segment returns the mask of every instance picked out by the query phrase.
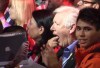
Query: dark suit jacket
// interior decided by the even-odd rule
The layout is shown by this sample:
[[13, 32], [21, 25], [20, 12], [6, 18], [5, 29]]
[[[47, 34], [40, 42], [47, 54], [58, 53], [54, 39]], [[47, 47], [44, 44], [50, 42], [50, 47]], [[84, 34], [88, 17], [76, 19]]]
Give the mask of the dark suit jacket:
[[71, 56], [72, 57], [70, 57], [64, 67], [65, 68], [75, 68], [75, 64], [76, 66], [75, 61], [75, 57], [73, 52]]

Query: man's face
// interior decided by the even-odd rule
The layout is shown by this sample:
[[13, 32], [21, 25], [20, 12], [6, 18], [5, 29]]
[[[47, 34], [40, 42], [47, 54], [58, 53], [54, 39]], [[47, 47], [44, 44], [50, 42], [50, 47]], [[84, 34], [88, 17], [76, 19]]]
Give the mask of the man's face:
[[80, 9], [82, 9], [88, 7], [93, 7], [94, 3], [94, 1], [92, 0], [79, 0], [77, 4]]
[[87, 48], [89, 47], [98, 41], [99, 35], [100, 30], [99, 32], [98, 32], [95, 27], [89, 24], [88, 24], [85, 22], [81, 20], [79, 20], [76, 25], [76, 36], [79, 41], [79, 43], [80, 47]]
[[51, 27], [52, 32], [53, 30], [53, 34], [59, 37], [58, 41], [59, 45], [63, 47], [68, 44], [67, 41], [67, 35], [69, 34], [69, 30], [67, 28], [64, 24], [65, 22], [63, 20], [64, 16], [62, 14], [58, 13], [57, 13], [54, 18], [53, 21], [53, 25]]

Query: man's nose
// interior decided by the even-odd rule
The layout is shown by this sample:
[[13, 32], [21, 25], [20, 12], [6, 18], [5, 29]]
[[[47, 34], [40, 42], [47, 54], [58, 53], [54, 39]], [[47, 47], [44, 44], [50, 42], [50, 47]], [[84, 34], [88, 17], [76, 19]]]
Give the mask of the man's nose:
[[52, 25], [50, 29], [52, 32], [54, 30], [54, 26]]

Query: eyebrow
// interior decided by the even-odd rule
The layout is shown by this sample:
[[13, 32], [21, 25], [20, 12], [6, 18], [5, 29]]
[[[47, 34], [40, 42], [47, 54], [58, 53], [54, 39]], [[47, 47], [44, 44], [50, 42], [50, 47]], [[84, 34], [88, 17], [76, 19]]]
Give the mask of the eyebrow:
[[95, 4], [97, 2], [93, 2], [81, 0], [83, 3], [88, 3]]

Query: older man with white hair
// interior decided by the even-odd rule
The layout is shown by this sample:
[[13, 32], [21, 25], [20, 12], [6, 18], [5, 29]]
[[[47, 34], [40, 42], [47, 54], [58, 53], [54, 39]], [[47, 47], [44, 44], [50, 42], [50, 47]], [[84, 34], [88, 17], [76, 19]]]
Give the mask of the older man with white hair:
[[[74, 59], [74, 48], [76, 43], [77, 45], [77, 40], [75, 39], [74, 32], [76, 27], [75, 23], [76, 25], [76, 21], [78, 14], [79, 10], [77, 8], [71, 7], [67, 7], [67, 8], [62, 11], [63, 10], [58, 11], [55, 15], [53, 21], [53, 25], [51, 27], [51, 31], [52, 29], [53, 33], [56, 37], [53, 38], [52, 42], [48, 42], [48, 45], [45, 47], [48, 47], [44, 50], [43, 50], [42, 54], [44, 62], [49, 68], [55, 68], [53, 67], [58, 68], [62, 68], [60, 67], [65, 68], [65, 67], [68, 68], [66, 67], [70, 68], [74, 68], [75, 64]], [[65, 48], [63, 53], [62, 60], [62, 66], [60, 65], [61, 61], [60, 64], [57, 59], [56, 54], [52, 52], [54, 51], [51, 50], [54, 50], [50, 47], [52, 47], [56, 44], [58, 44], [62, 47]]]

